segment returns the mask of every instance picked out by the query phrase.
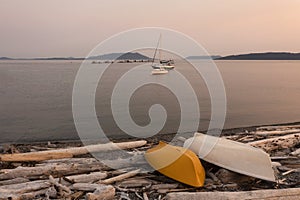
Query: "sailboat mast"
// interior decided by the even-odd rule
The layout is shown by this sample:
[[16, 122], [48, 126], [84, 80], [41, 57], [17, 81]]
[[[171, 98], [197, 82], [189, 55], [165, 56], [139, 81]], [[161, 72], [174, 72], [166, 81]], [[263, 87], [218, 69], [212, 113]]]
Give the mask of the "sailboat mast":
[[153, 65], [155, 59], [158, 48], [160, 44], [161, 37], [161, 33], [159, 37], [159, 38], [156, 49], [155, 50], [152, 62]]
[[162, 58], [162, 54], [161, 50], [162, 42], [162, 36], [160, 33], [159, 47], [159, 62]]

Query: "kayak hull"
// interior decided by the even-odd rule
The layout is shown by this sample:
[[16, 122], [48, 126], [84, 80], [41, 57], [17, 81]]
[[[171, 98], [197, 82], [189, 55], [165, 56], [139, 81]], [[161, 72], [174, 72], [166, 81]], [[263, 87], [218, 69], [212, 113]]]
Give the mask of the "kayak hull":
[[253, 147], [249, 145], [225, 139], [199, 133], [195, 133], [194, 137], [190, 138], [186, 140], [183, 146], [191, 150], [199, 156], [199, 158], [216, 165], [230, 170], [236, 172], [269, 181], [275, 182], [275, 178], [274, 173], [269, 155], [260, 149]]
[[163, 142], [159, 142], [159, 144], [153, 148], [149, 149], [145, 154], [145, 157], [147, 161], [154, 169], [167, 176], [175, 180], [191, 186], [200, 187], [204, 185], [205, 177], [205, 171], [199, 159], [196, 154], [186, 148], [174, 146], [167, 144]]

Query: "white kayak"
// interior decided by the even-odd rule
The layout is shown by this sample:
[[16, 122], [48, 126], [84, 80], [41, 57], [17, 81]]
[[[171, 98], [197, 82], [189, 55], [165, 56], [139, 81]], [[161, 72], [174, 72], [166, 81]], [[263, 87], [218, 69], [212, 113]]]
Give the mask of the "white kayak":
[[260, 149], [251, 146], [246, 144], [241, 143], [226, 139], [203, 134], [199, 133], [195, 133], [194, 137], [190, 138], [185, 141], [183, 146], [191, 150], [195, 153], [202, 159], [208, 162], [227, 169], [236, 172], [269, 181], [275, 182], [275, 178], [274, 173], [269, 155]]

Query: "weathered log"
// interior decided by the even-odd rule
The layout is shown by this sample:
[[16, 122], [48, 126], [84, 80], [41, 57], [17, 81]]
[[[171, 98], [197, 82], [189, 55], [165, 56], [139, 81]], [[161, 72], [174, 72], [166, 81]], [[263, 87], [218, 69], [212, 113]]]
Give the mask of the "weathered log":
[[75, 183], [88, 183], [98, 181], [107, 177], [107, 173], [105, 172], [93, 172], [89, 174], [83, 174], [70, 176], [64, 177], [69, 181]]
[[270, 157], [271, 159], [272, 160], [283, 160], [294, 159], [298, 159], [298, 157], [288, 156], [274, 156]]
[[146, 192], [143, 192], [143, 199], [145, 200], [149, 200], [148, 196]]
[[267, 152], [271, 152], [271, 151], [280, 149], [291, 148], [299, 144], [300, 144], [300, 133], [296, 133], [298, 134], [291, 134], [283, 136], [272, 138], [260, 140], [248, 143], [249, 145], [260, 148]]
[[281, 164], [285, 166], [293, 169], [300, 168], [300, 160], [298, 159], [296, 160], [283, 160], [282, 159]]
[[289, 189], [284, 189], [262, 190], [249, 191], [239, 192], [195, 192], [191, 193], [185, 192], [175, 193], [171, 193], [167, 194], [166, 199], [179, 200], [191, 200], [189, 199], [200, 200], [212, 199], [217, 200], [238, 200], [245, 199], [249, 200], [253, 199], [254, 200], [260, 199], [285, 200], [292, 200], [299, 199], [300, 193], [300, 188], [291, 188]]
[[300, 148], [290, 153], [292, 156], [298, 156], [300, 153]]
[[95, 162], [88, 163], [84, 163], [80, 164], [80, 163], [69, 164], [63, 163], [55, 163], [47, 165], [34, 167], [20, 167], [13, 169], [6, 169], [0, 170], [0, 180], [12, 179], [20, 177], [26, 177], [35, 178], [37, 179], [41, 177], [39, 176], [43, 176], [46, 178], [50, 175], [52, 175], [56, 177], [58, 176], [62, 176], [87, 173], [101, 170], [102, 169], [106, 169], [108, 168], [98, 161], [95, 160]]
[[85, 192], [81, 191], [77, 191], [79, 192], [74, 192], [70, 197], [72, 198], [70, 199], [77, 200], [82, 199], [81, 196], [82, 198]]
[[59, 193], [60, 197], [64, 197], [65, 198], [70, 196], [72, 192], [71, 191], [68, 187], [59, 183], [57, 179], [56, 181], [50, 174], [49, 179], [49, 181], [50, 183], [58, 188], [59, 188], [60, 194]]
[[126, 180], [121, 182], [121, 183], [118, 184], [119, 187], [126, 188], [130, 188], [143, 187], [149, 185], [153, 184], [152, 183], [151, 181], [143, 178], [133, 178]]
[[174, 189], [178, 187], [180, 185], [178, 184], [156, 184], [158, 185], [153, 185], [151, 186], [151, 190], [168, 189]]
[[20, 194], [4, 193], [0, 193], [0, 200], [9, 200], [7, 199], [14, 200], [29, 200], [33, 199], [38, 196], [41, 195], [45, 194], [47, 190], [48, 189], [41, 189], [43, 190], [33, 191], [28, 193]]
[[145, 167], [149, 166], [150, 167], [144, 157], [144, 155], [135, 155], [127, 159], [123, 159], [107, 160], [103, 160], [103, 164], [104, 163], [110, 167], [116, 169], [124, 168], [129, 167], [134, 167], [138, 166], [145, 165]]
[[37, 180], [39, 181], [34, 181], [23, 183], [10, 185], [0, 186], [0, 194], [2, 193], [19, 194], [26, 193], [43, 189], [47, 188], [51, 185], [48, 180]]
[[130, 177], [132, 177], [136, 175], [140, 172], [140, 169], [136, 169], [138, 170], [131, 171], [124, 174], [122, 174], [118, 176], [103, 180], [104, 181], [100, 181], [100, 183], [106, 184], [110, 184], [116, 182], [116, 181], [120, 181]]
[[266, 126], [258, 127], [257, 130], [280, 130], [293, 129], [300, 128], [300, 127], [299, 123], [298, 125], [290, 125], [274, 126]]
[[44, 166], [55, 165], [62, 164], [62, 163], [71, 165], [78, 164], [90, 164], [99, 163], [100, 161], [94, 158], [65, 158], [61, 159], [58, 159], [42, 161], [34, 166]]
[[251, 135], [247, 135], [245, 136], [240, 138], [236, 141], [243, 142], [247, 142], [254, 141], [255, 140], [255, 136]]
[[73, 190], [84, 191], [93, 192], [99, 187], [104, 184], [88, 183], [76, 183], [74, 184], [70, 187]]
[[54, 150], [44, 151], [34, 152], [24, 153], [8, 154], [4, 154], [0, 155], [0, 161], [14, 162], [29, 161], [39, 161], [55, 159], [66, 158], [70, 158], [76, 155], [80, 155], [87, 154], [91, 152], [99, 152], [117, 150], [122, 149], [126, 149], [139, 147], [144, 145], [147, 143], [144, 139], [140, 141], [125, 142], [119, 143], [110, 143], [102, 144], [90, 145], [82, 147], [75, 147], [71, 148]]
[[300, 168], [296, 169], [293, 169], [286, 172], [282, 173], [282, 176], [285, 176], [291, 173], [298, 172], [300, 172]]
[[52, 187], [49, 187], [45, 193], [46, 199], [49, 200], [51, 198], [57, 198], [58, 194], [58, 193], [54, 186], [50, 186]]
[[176, 189], [160, 189], [156, 191], [161, 194], [165, 194], [171, 192], [183, 192], [195, 189], [193, 188], [180, 188]]
[[16, 178], [12, 179], [3, 181], [0, 181], [0, 186], [7, 185], [22, 183], [28, 182], [31, 181], [27, 178]]
[[272, 135], [284, 135], [294, 133], [300, 133], [300, 129], [291, 129], [287, 130], [282, 130], [266, 131], [257, 131], [251, 132], [252, 134], [265, 136]]
[[114, 198], [115, 194], [115, 188], [113, 186], [109, 185], [102, 185], [96, 189], [93, 193], [87, 193], [86, 195], [86, 199], [89, 200], [109, 200]]

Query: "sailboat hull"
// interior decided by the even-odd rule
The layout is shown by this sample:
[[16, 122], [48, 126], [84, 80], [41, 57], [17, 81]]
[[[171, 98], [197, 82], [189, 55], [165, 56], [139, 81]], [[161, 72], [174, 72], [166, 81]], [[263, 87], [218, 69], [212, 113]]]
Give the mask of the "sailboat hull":
[[166, 74], [169, 72], [167, 70], [163, 69], [156, 69], [152, 70], [152, 75], [161, 75]]
[[163, 68], [167, 70], [170, 70], [175, 68], [175, 66], [171, 65], [163, 65], [160, 64], [156, 65], [152, 65], [152, 68], [155, 69], [159, 69]]

